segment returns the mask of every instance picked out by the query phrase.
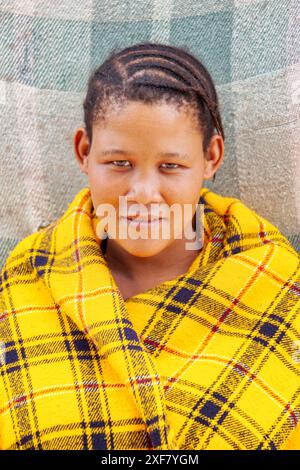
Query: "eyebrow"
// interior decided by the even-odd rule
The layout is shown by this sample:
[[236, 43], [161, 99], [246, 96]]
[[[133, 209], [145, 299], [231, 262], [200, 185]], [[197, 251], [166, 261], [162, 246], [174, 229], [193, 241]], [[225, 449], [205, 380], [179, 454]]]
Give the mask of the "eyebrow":
[[[163, 152], [157, 155], [160, 157], [169, 158], [182, 158], [186, 160], [190, 160], [189, 155], [176, 152]], [[131, 153], [124, 150], [112, 148], [101, 152], [100, 153], [101, 156], [105, 156], [109, 155], [118, 154], [125, 156], [127, 156], [131, 154]]]

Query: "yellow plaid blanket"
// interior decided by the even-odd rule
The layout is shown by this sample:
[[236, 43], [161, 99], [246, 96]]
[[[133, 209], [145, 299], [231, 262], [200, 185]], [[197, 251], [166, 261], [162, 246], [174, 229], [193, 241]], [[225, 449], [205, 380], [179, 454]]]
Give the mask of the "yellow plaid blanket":
[[103, 256], [95, 230], [95, 214], [88, 188], [84, 188], [76, 196], [61, 219], [23, 239], [9, 255], [0, 278], [0, 449], [281, 449], [299, 443], [298, 423], [300, 410], [300, 307], [299, 258], [282, 234], [272, 225], [236, 199], [223, 197], [203, 188], [201, 194], [205, 210], [204, 220], [207, 243], [186, 273], [124, 301]]

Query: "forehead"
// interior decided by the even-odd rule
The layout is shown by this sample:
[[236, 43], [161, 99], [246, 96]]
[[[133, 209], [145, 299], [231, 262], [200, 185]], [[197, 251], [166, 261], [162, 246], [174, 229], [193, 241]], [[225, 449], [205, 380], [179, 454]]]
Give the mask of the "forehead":
[[199, 126], [189, 108], [181, 106], [177, 107], [173, 104], [166, 103], [154, 104], [149, 105], [139, 102], [131, 102], [122, 106], [113, 107], [109, 109], [103, 121], [93, 123], [93, 140], [97, 146], [99, 152], [103, 151], [109, 148], [115, 148], [123, 149], [130, 153], [144, 154], [150, 151], [154, 154], [158, 154], [173, 153], [177, 151], [181, 154], [192, 154], [202, 148], [203, 140], [203, 135]]
[[156, 103], [146, 103], [138, 101], [113, 102], [106, 103], [105, 109], [104, 106], [100, 120], [95, 117], [95, 123], [104, 128], [110, 125], [117, 126], [119, 122], [121, 125], [132, 123], [133, 120], [135, 124], [146, 122], [149, 125], [159, 122], [163, 122], [167, 125], [175, 125], [179, 123], [186, 126], [199, 127], [199, 124], [197, 118], [197, 112], [194, 106], [185, 102], [181, 103], [161, 101]]
[[118, 105], [110, 108], [102, 121], [93, 123], [93, 136], [94, 148], [97, 155], [109, 158], [109, 155], [120, 155], [120, 159], [126, 159], [130, 155], [143, 155], [143, 158], [150, 157], [176, 158], [175, 153], [179, 154], [181, 159], [189, 161], [197, 156], [202, 151], [203, 143], [203, 134], [189, 108], [168, 103], [146, 104], [139, 102], [129, 102], [122, 106]]

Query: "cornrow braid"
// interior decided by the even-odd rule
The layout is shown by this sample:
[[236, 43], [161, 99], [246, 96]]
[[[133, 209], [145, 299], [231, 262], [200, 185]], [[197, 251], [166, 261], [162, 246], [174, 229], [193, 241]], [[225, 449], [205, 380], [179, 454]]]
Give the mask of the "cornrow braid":
[[197, 116], [199, 123], [204, 135], [203, 144], [203, 149], [205, 153], [215, 129], [225, 141], [224, 131], [220, 114], [218, 98], [214, 84], [210, 74], [203, 64], [184, 47], [178, 47], [155, 43], [145, 42], [128, 47], [120, 51], [114, 49], [106, 60], [93, 73], [89, 79], [87, 93], [84, 102], [84, 119], [89, 140], [92, 141], [92, 125], [96, 120], [105, 119], [105, 113], [107, 106], [113, 102], [119, 104], [128, 100], [139, 101], [150, 104], [164, 100], [170, 100], [179, 105], [189, 104]]

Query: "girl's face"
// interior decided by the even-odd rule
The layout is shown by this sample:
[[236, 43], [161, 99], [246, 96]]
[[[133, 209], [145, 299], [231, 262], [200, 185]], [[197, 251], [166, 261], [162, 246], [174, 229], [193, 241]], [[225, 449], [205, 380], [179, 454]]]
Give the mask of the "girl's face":
[[[120, 221], [118, 217], [125, 214], [120, 214], [119, 196], [126, 197], [128, 212], [135, 205], [142, 208], [142, 214], [149, 213], [154, 204], [158, 210], [178, 204], [183, 208], [186, 203], [194, 208], [190, 218], [190, 223], [196, 209], [203, 180], [211, 178], [221, 163], [224, 149], [222, 138], [218, 135], [213, 136], [206, 156], [204, 156], [202, 145], [203, 136], [193, 115], [185, 110], [172, 104], [162, 103], [150, 105], [139, 102], [131, 101], [117, 108], [110, 107], [105, 114], [105, 121], [96, 122], [93, 126], [91, 147], [84, 127], [77, 130], [74, 139], [75, 153], [81, 169], [88, 177], [92, 200], [95, 210], [101, 204], [111, 204], [116, 212], [117, 235]], [[175, 241], [174, 230], [176, 221], [170, 212], [168, 221], [170, 237], [151, 239], [150, 225], [145, 229], [148, 234], [147, 238], [115, 238], [115, 243], [132, 255], [140, 257], [149, 257], [157, 254], [171, 245]]]

